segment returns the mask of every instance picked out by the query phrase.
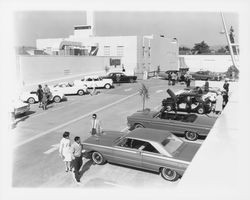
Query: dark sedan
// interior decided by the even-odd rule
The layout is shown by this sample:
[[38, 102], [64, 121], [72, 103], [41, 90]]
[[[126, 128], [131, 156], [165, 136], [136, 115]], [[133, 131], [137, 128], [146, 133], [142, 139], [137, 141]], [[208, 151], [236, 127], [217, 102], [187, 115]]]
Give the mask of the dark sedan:
[[198, 150], [200, 146], [200, 144], [185, 142], [168, 131], [157, 130], [153, 129], [136, 129], [127, 134], [127, 133], [112, 131], [108, 131], [99, 136], [91, 136], [83, 142], [83, 150], [90, 155], [94, 163], [100, 165], [105, 163], [106, 161], [112, 163], [144, 169], [160, 173], [165, 180], [174, 181], [182, 176]]
[[180, 113], [176, 113], [149, 111], [145, 111], [143, 112], [137, 112], [132, 115], [127, 117], [128, 126], [129, 126], [131, 130], [138, 128], [151, 128], [158, 129], [167, 130], [177, 135], [184, 135], [186, 139], [193, 141], [197, 139], [200, 136], [207, 136], [210, 130], [214, 124], [217, 118], [215, 117], [211, 117], [193, 114]]
[[176, 95], [169, 89], [168, 88], [167, 92], [170, 96], [170, 98], [167, 98], [162, 101], [163, 110], [172, 111], [177, 111], [190, 112], [194, 113], [205, 114], [210, 113], [212, 109], [212, 105], [211, 101], [207, 98], [203, 100], [201, 94], [195, 94], [187, 92], [188, 93], [181, 93], [177, 95]]
[[210, 80], [219, 81], [223, 78], [222, 77], [221, 75], [214, 74], [216, 73], [212, 73], [209, 71], [197, 71], [199, 72], [191, 73], [193, 79], [198, 80]]
[[138, 76], [130, 76], [123, 74], [125, 73], [117, 72], [112, 72], [114, 73], [110, 73], [106, 76], [101, 77], [104, 79], [112, 79], [114, 83], [134, 83], [136, 81], [137, 77]]

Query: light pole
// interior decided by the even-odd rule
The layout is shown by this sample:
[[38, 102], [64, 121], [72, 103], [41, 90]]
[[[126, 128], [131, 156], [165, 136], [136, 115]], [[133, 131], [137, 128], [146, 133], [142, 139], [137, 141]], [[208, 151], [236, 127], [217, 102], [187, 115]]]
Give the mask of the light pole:
[[232, 61], [234, 66], [237, 67], [238, 67], [236, 64], [236, 63], [233, 51], [231, 42], [230, 41], [229, 35], [227, 30], [223, 14], [221, 11], [221, 16], [222, 20], [225, 33], [229, 49]]

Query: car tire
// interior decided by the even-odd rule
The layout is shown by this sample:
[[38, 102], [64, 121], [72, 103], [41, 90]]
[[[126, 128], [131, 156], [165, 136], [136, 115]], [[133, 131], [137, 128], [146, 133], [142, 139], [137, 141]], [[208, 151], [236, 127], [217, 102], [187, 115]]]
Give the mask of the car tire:
[[105, 84], [104, 86], [106, 89], [110, 89], [111, 87], [111, 85], [109, 84]]
[[176, 181], [179, 177], [178, 173], [175, 171], [169, 168], [162, 167], [160, 171], [161, 172], [161, 176], [166, 180], [171, 181]]
[[130, 79], [129, 81], [130, 83], [134, 83], [136, 81], [134, 79]]
[[172, 108], [169, 104], [167, 107], [166, 105], [166, 111], [168, 112], [172, 110]]
[[78, 90], [77, 94], [80, 96], [84, 95], [84, 91], [82, 90]]
[[141, 128], [146, 128], [141, 124], [135, 124], [134, 129]]
[[200, 114], [204, 114], [204, 109], [205, 108], [201, 107], [199, 109], [198, 107], [197, 113]]
[[29, 97], [31, 98], [28, 98], [27, 102], [30, 104], [34, 104], [35, 103], [35, 99], [33, 97]]
[[194, 132], [190, 131], [186, 131], [185, 134], [185, 138], [190, 141], [194, 141], [197, 140], [198, 136], [198, 134]]
[[53, 99], [54, 102], [57, 103], [61, 102], [61, 97], [59, 96], [54, 96]]
[[104, 164], [105, 162], [105, 160], [102, 154], [98, 152], [93, 152], [91, 156], [92, 159], [95, 164], [100, 165]]

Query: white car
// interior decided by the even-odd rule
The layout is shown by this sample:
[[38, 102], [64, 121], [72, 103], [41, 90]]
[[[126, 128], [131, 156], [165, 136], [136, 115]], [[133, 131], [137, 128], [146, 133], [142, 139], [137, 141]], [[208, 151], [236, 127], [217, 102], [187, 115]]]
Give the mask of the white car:
[[[24, 102], [29, 102], [27, 103], [34, 104], [36, 102], [38, 102], [38, 97], [36, 93], [36, 91], [32, 90], [34, 91], [27, 92], [23, 92], [20, 96], [19, 98]], [[65, 93], [63, 93], [59, 91], [55, 91], [51, 90], [52, 95], [50, 101], [55, 101], [53, 102], [58, 103], [65, 99], [65, 100], [67, 99], [64, 94]]]
[[12, 112], [13, 112], [15, 116], [23, 114], [29, 111], [30, 109], [30, 105], [27, 103], [25, 103], [20, 100], [15, 100], [11, 102]]
[[74, 83], [76, 85], [85, 85], [89, 88], [94, 88], [92, 87], [101, 88], [111, 89], [109, 88], [113, 87], [113, 80], [111, 79], [102, 79], [101, 77], [97, 76], [87, 76], [82, 79], [80, 80], [75, 80]]
[[60, 83], [55, 85], [51, 87], [50, 87], [52, 91], [59, 91], [65, 94], [66, 95], [77, 94], [81, 96], [88, 93], [87, 86], [85, 85], [75, 85], [74, 83], [70, 84], [72, 83], [62, 82], [64, 83]]

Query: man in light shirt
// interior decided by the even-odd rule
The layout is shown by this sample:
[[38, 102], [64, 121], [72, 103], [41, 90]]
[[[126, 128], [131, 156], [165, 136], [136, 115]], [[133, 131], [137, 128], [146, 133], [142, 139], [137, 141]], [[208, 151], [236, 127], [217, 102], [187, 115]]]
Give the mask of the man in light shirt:
[[92, 115], [91, 126], [91, 134], [94, 135], [100, 135], [102, 132], [101, 128], [101, 124], [99, 120], [97, 119], [97, 115], [95, 114]]
[[74, 142], [71, 146], [72, 159], [72, 163], [74, 170], [75, 178], [78, 183], [80, 183], [80, 173], [79, 171], [83, 163], [82, 160], [82, 145], [80, 139], [81, 138], [77, 136], [74, 138]]

